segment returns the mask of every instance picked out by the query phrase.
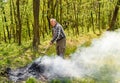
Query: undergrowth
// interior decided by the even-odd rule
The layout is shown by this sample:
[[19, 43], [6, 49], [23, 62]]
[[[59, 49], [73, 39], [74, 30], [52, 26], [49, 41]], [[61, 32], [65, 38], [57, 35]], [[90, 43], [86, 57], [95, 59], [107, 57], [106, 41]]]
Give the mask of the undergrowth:
[[[25, 66], [35, 60], [38, 57], [43, 56], [45, 55], [40, 53], [45, 50], [48, 46], [49, 44], [50, 38], [46, 38], [48, 39], [42, 39], [41, 44], [39, 46], [39, 52], [34, 52], [32, 49], [31, 41], [26, 42], [22, 42], [22, 44], [23, 45], [19, 46], [15, 43], [5, 43], [1, 42], [0, 47], [0, 74], [8, 67], [15, 69], [21, 67]], [[69, 58], [69, 56], [70, 54], [75, 52], [76, 49], [80, 46], [89, 46], [91, 42], [92, 39], [98, 37], [95, 35], [83, 35], [79, 36], [75, 36], [67, 37], [66, 48], [65, 58]], [[53, 45], [46, 51], [46, 55], [48, 56], [55, 55], [56, 57], [56, 53], [55, 48], [56, 50], [55, 44]], [[0, 76], [0, 83], [4, 83], [4, 82], [6, 83], [7, 78], [1, 75]], [[36, 83], [37, 81], [35, 79], [31, 78], [27, 80], [26, 83]], [[70, 81], [71, 80], [65, 80], [67, 81], [63, 82], [64, 83], [68, 82], [69, 83], [79, 83], [74, 80]], [[50, 82], [55, 83], [60, 83], [62, 82], [57, 81], [57, 79]], [[86, 83], [88, 82], [84, 82], [80, 81], [80, 83]]]

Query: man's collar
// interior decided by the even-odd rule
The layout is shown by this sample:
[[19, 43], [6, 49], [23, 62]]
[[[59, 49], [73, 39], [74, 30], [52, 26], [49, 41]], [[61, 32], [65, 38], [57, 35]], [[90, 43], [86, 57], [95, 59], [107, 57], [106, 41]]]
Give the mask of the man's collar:
[[59, 23], [56, 23], [54, 27], [57, 27], [55, 26]]

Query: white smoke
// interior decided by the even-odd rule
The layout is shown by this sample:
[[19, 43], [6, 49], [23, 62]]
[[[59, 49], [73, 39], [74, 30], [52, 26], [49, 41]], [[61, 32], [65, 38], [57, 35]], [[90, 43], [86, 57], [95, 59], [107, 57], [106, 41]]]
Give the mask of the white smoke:
[[[93, 40], [91, 45], [88, 47], [79, 47], [76, 51], [75, 53], [71, 54], [71, 59], [68, 60], [60, 58], [61, 57], [49, 57], [47, 56], [43, 57], [41, 64], [44, 64], [45, 66], [45, 71], [44, 75], [51, 79], [51, 78], [62, 77], [80, 77], [78, 78], [86, 77], [86, 76], [97, 80], [100, 81], [106, 81], [107, 83], [119, 81], [120, 77], [120, 31], [115, 31], [117, 32], [105, 32], [100, 38], [96, 39]], [[36, 60], [36, 62], [39, 61], [40, 58]]]

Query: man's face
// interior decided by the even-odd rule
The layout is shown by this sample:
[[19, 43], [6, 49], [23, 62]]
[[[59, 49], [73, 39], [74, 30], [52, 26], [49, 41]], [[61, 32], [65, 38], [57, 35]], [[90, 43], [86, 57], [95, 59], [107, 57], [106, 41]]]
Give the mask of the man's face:
[[55, 26], [56, 22], [54, 21], [50, 21], [50, 23], [52, 26], [53, 28]]

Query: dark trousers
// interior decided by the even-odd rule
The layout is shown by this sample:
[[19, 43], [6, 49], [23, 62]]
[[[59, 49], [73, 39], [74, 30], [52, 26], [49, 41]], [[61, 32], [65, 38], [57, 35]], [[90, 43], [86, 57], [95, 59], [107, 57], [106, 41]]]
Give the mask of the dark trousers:
[[57, 55], [64, 58], [65, 51], [66, 45], [66, 38], [64, 38], [56, 42], [56, 49]]

